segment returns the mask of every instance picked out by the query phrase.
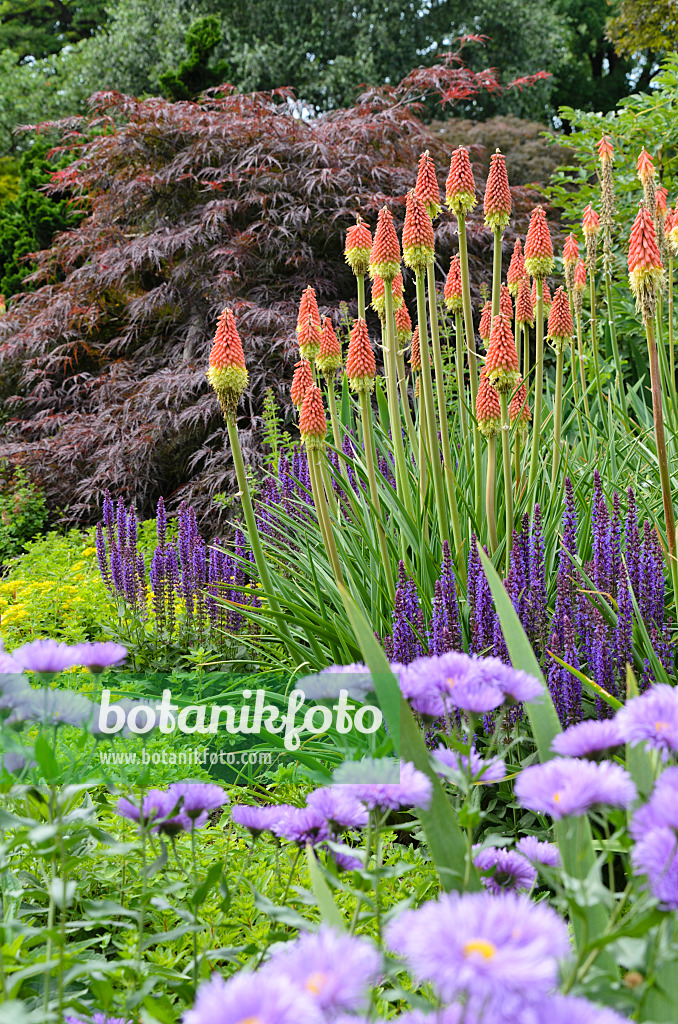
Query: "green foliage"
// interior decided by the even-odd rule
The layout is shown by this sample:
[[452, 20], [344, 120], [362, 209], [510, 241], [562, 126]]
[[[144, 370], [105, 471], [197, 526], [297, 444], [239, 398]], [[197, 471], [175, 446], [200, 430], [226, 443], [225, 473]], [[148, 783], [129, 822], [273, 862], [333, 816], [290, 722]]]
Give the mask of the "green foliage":
[[218, 85], [228, 79], [229, 65], [224, 61], [217, 62], [208, 67], [210, 58], [223, 37], [219, 18], [213, 14], [199, 18], [192, 23], [186, 35], [185, 44], [188, 55], [181, 63], [178, 69], [162, 73], [159, 77], [159, 85], [165, 95], [174, 100], [186, 100], [194, 98], [210, 87]]
[[608, 23], [607, 31], [618, 52], [625, 54], [632, 54], [640, 50], [648, 49], [657, 53], [669, 53], [675, 49], [678, 42], [678, 14], [675, 3], [670, 0], [620, 0], [617, 6], [617, 11]]
[[282, 428], [282, 421], [280, 415], [280, 410], [272, 387], [266, 389], [262, 416], [264, 421], [263, 442], [269, 449], [264, 461], [267, 466], [273, 474], [277, 474], [279, 456], [283, 450], [290, 447], [291, 443], [290, 437]]
[[7, 200], [0, 209], [0, 291], [8, 298], [17, 293], [31, 290], [31, 283], [25, 281], [33, 268], [26, 258], [31, 253], [49, 247], [55, 235], [76, 225], [82, 216], [70, 206], [68, 197], [58, 198], [45, 194], [42, 187], [50, 182], [52, 173], [61, 166], [47, 159], [48, 145], [40, 140], [20, 158], [17, 197]]
[[72, 44], [94, 32], [106, 20], [107, 0], [0, 0], [0, 50], [11, 48], [20, 59], [45, 57], [58, 51], [68, 44]]
[[41, 531], [46, 521], [48, 513], [44, 496], [21, 467], [13, 469], [1, 464], [0, 469], [0, 565], [19, 555], [29, 541], [33, 540]]

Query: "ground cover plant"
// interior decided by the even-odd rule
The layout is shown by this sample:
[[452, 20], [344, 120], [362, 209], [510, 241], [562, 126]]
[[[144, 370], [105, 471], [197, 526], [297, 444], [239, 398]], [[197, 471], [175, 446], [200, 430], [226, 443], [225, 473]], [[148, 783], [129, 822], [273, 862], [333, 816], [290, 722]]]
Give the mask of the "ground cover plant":
[[[638, 145], [635, 116], [623, 111], [575, 137], [590, 182], [559, 176], [553, 187], [571, 234], [555, 237], [538, 196], [512, 192], [505, 157], [495, 151], [483, 186], [463, 145], [448, 154], [418, 146], [409, 164], [393, 138], [398, 171], [349, 219], [339, 173], [318, 185], [333, 190], [346, 267], [320, 306], [310, 255], [289, 270], [296, 286], [294, 368], [265, 399], [266, 439], [258, 460], [245, 460], [251, 423], [240, 414], [252, 387], [247, 308], [232, 301], [219, 311], [205, 373], [204, 415], [219, 413], [237, 492], [220, 498], [220, 534], [211, 537], [190, 495], [176, 508], [141, 480], [99, 489], [100, 521], [87, 533], [33, 542], [9, 568], [6, 612], [28, 600], [36, 548], [51, 549], [55, 575], [77, 577], [73, 614], [31, 633], [17, 612], [0, 661], [2, 1012], [38, 1021], [248, 1023], [398, 1021], [408, 1024], [535, 1024], [540, 1021], [669, 1023], [678, 1016], [677, 880], [678, 693], [675, 682], [678, 563], [673, 493], [678, 432], [673, 284], [678, 228], [647, 137]], [[33, 314], [91, 279], [87, 263], [21, 301], [8, 328], [7, 360], [32, 338], [40, 364]], [[492, 249], [492, 271], [473, 281], [468, 227], [482, 218]], [[55, 449], [72, 441], [73, 417], [61, 406]], [[117, 147], [119, 128], [85, 145]], [[79, 499], [100, 480], [90, 465]]]

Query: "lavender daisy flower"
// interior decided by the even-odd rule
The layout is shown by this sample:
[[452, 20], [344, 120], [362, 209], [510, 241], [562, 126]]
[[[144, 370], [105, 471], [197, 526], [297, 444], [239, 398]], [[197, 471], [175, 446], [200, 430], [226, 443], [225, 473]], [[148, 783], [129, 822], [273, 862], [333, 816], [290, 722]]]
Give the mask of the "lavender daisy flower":
[[218, 973], [199, 986], [193, 1008], [183, 1015], [183, 1024], [240, 1024], [244, 1021], [255, 1021], [259, 1024], [321, 1024], [323, 1017], [316, 1001], [295, 986], [282, 984], [274, 972], [263, 970], [255, 973], [240, 972], [226, 981]]
[[557, 819], [567, 816], [581, 816], [599, 805], [628, 806], [637, 798], [636, 788], [629, 774], [619, 765], [606, 761], [600, 763], [559, 757], [542, 764], [528, 767], [521, 772], [515, 783], [515, 794], [521, 805], [538, 813], [545, 813]]
[[648, 747], [659, 750], [666, 761], [670, 753], [678, 751], [678, 688], [665, 684], [658, 684], [653, 686], [640, 696], [632, 699], [617, 712], [616, 720], [624, 740], [633, 745], [644, 741]]
[[262, 832], [271, 830], [274, 823], [280, 815], [280, 808], [276, 806], [264, 806], [234, 805], [231, 810], [231, 819], [237, 824], [248, 829], [254, 839], [258, 838]]
[[103, 1013], [97, 1012], [90, 1017], [82, 1018], [67, 1016], [64, 1018], [65, 1024], [132, 1024], [131, 1020], [121, 1017], [122, 1018], [111, 1017]]
[[531, 889], [537, 879], [537, 872], [530, 862], [519, 853], [505, 848], [488, 847], [478, 851], [474, 856], [474, 862], [479, 871], [488, 874], [481, 878], [482, 884], [492, 892], [498, 894], [508, 891], [516, 892]]
[[369, 1000], [369, 990], [377, 981], [381, 972], [381, 957], [371, 941], [340, 933], [326, 925], [322, 925], [317, 932], [305, 934], [273, 955], [266, 967], [266, 974], [278, 979], [282, 986], [287, 982], [290, 987], [297, 987], [310, 995], [325, 1014], [366, 1010]]
[[75, 654], [76, 648], [56, 641], [52, 639], [44, 639], [25, 644], [12, 652], [12, 660], [19, 665], [21, 669], [41, 673], [58, 673], [72, 667], [78, 663]]
[[535, 702], [543, 697], [543, 687], [539, 680], [525, 672], [505, 664], [498, 659], [483, 659], [485, 673], [490, 677], [492, 682], [502, 691], [505, 697], [515, 702]]
[[182, 782], [173, 784], [169, 787], [168, 795], [174, 798], [177, 805], [181, 800], [181, 816], [187, 819], [187, 831], [203, 827], [208, 821], [209, 813], [229, 802], [229, 798], [225, 791], [219, 786], [214, 784]]
[[127, 649], [121, 645], [113, 642], [99, 642], [97, 643], [82, 643], [75, 646], [72, 650], [75, 664], [88, 668], [92, 673], [100, 673], [106, 668], [120, 663], [127, 657]]
[[329, 786], [315, 790], [308, 795], [306, 800], [307, 806], [312, 808], [320, 814], [332, 825], [341, 829], [361, 827], [367, 824], [368, 818], [368, 813], [363, 804], [343, 788], [334, 786]]
[[281, 806], [279, 815], [269, 826], [274, 835], [303, 847], [308, 843], [315, 845], [329, 838], [329, 828], [325, 817], [312, 807], [300, 808], [289, 806]]
[[534, 904], [525, 896], [509, 893], [496, 896], [486, 893], [457, 894], [451, 893], [426, 903], [418, 909], [401, 914], [388, 928], [386, 935], [389, 945], [406, 959], [418, 978], [431, 981], [442, 998], [450, 1002], [466, 995], [472, 1004], [499, 1003], [519, 999], [535, 1000], [556, 986], [558, 974], [557, 960], [569, 954], [568, 928], [557, 913], [544, 903]]
[[557, 846], [552, 843], [539, 841], [535, 836], [525, 836], [516, 843], [515, 849], [532, 863], [539, 864], [549, 867], [559, 867], [561, 862], [560, 854]]
[[[506, 769], [504, 760], [500, 757], [496, 756], [488, 760], [483, 759], [473, 748], [470, 753], [470, 769], [473, 781], [477, 783], [487, 784], [496, 783], [506, 778]], [[434, 758], [452, 770], [468, 775], [469, 769], [469, 755], [461, 753], [455, 750], [451, 750], [441, 745], [433, 753]]]
[[22, 666], [10, 655], [5, 652], [3, 648], [0, 652], [0, 674], [20, 674], [22, 671]]
[[675, 795], [678, 790], [678, 767], [672, 767], [667, 769], [659, 776], [648, 802], [644, 804], [635, 811], [631, 820], [629, 828], [630, 833], [635, 840], [641, 840], [650, 831], [657, 828], [670, 828], [678, 833], [678, 802]]
[[354, 852], [351, 847], [334, 843], [328, 841], [320, 844], [316, 849], [321, 849], [326, 850], [334, 862], [339, 871], [352, 871], [359, 870], [365, 867], [364, 862], [354, 855]]
[[651, 829], [632, 849], [632, 859], [636, 873], [645, 875], [652, 893], [666, 910], [678, 910], [678, 836], [673, 829], [665, 827]]
[[152, 789], [144, 797], [141, 807], [124, 797], [119, 800], [115, 809], [117, 814], [144, 826], [167, 818], [170, 813], [177, 808], [177, 800], [166, 791]]
[[11, 725], [26, 721], [41, 722], [52, 726], [67, 725], [82, 727], [92, 720], [96, 706], [85, 696], [74, 691], [66, 690], [39, 689], [27, 688], [23, 696], [13, 705], [13, 709], [6, 723]]
[[552, 743], [552, 749], [557, 753], [565, 756], [578, 757], [588, 757], [623, 744], [624, 740], [619, 724], [616, 719], [600, 719], [583, 721], [556, 735]]
[[349, 796], [362, 802], [368, 809], [393, 810], [405, 807], [419, 807], [426, 808], [430, 803], [432, 791], [431, 780], [410, 763], [402, 762], [398, 763], [390, 759], [365, 759], [359, 762], [345, 762], [334, 772], [333, 779]]
[[347, 665], [332, 665], [315, 675], [307, 676], [297, 681], [296, 688], [302, 690], [307, 701], [320, 701], [338, 699], [342, 690], [347, 691], [349, 697], [363, 703], [368, 693], [374, 690], [374, 686], [371, 673], [364, 664], [356, 663]]
[[548, 998], [532, 1009], [526, 1008], [525, 1017], [521, 1017], [520, 1024], [542, 1024], [547, 1021], [551, 1024], [613, 1024], [630, 1024], [627, 1018], [623, 1018], [609, 1007], [598, 1007], [584, 998], [558, 995]]

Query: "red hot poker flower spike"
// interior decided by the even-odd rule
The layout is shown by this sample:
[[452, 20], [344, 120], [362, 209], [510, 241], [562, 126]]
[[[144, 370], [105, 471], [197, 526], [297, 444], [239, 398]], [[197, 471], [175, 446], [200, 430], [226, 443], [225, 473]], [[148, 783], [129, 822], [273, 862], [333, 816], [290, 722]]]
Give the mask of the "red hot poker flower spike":
[[369, 264], [372, 241], [371, 230], [358, 214], [355, 224], [347, 230], [345, 249], [345, 258], [355, 275], [365, 275], [369, 270]]
[[570, 307], [569, 299], [564, 289], [559, 287], [554, 296], [548, 320], [548, 336], [556, 352], [563, 351], [566, 343], [570, 341], [573, 334], [574, 328]]
[[370, 272], [379, 276], [386, 282], [391, 282], [400, 271], [400, 247], [390, 211], [384, 206], [379, 213], [377, 226], [370, 256]]
[[320, 322], [316, 323], [313, 318], [312, 314], [309, 314], [305, 323], [298, 328], [298, 338], [299, 350], [302, 357], [311, 361], [317, 358], [320, 349], [321, 331]]
[[248, 384], [248, 373], [241, 341], [237, 329], [234, 314], [230, 308], [225, 308], [219, 318], [210, 355], [207, 377], [210, 384], [216, 393], [223, 413], [226, 418], [234, 415], [241, 396]]
[[466, 214], [476, 205], [475, 186], [472, 170], [467, 149], [460, 147], [452, 153], [450, 169], [446, 183], [446, 203], [455, 215]]
[[543, 207], [537, 206], [532, 212], [524, 249], [526, 271], [535, 278], [543, 278], [554, 270], [553, 247], [545, 213]]
[[309, 315], [314, 323], [320, 328], [321, 322], [315, 291], [312, 286], [308, 286], [302, 294], [299, 310], [297, 324], [297, 332], [301, 331], [307, 324]]
[[603, 134], [597, 146], [598, 154], [601, 164], [608, 162], [612, 162], [614, 159], [614, 153], [612, 143], [610, 137]]
[[421, 368], [421, 359], [420, 346], [419, 329], [417, 325], [414, 330], [412, 338], [412, 344], [410, 360], [410, 365], [413, 372], [418, 372]]
[[653, 160], [649, 153], [643, 147], [637, 161], [637, 172], [641, 183], [645, 184], [646, 180], [650, 179], [654, 179], [654, 172], [655, 174]]
[[306, 360], [302, 359], [296, 363], [291, 386], [291, 399], [293, 404], [299, 409], [307, 392], [313, 383], [313, 377], [310, 363]]
[[434, 219], [441, 211], [440, 192], [435, 170], [435, 166], [427, 150], [421, 156], [419, 160], [418, 173], [415, 187], [415, 191], [422, 201], [430, 218]]
[[355, 321], [351, 332], [345, 368], [351, 389], [358, 392], [364, 391], [369, 392], [373, 389], [376, 372], [376, 362], [369, 339], [368, 331], [364, 319], [359, 318]]
[[395, 315], [396, 337], [398, 344], [401, 348], [408, 344], [412, 336], [412, 322], [407, 307], [404, 305], [396, 311]]
[[444, 296], [447, 307], [454, 313], [461, 312], [463, 307], [462, 296], [462, 284], [460, 260], [459, 254], [457, 254], [451, 259], [450, 268], [446, 280], [444, 292]]
[[582, 222], [583, 231], [585, 236], [593, 235], [597, 236], [600, 230], [600, 224], [599, 217], [591, 204], [588, 204], [584, 211]]
[[316, 384], [311, 384], [302, 402], [299, 420], [299, 428], [302, 440], [306, 445], [308, 449], [314, 448], [319, 449], [323, 448], [327, 429], [327, 422], [320, 388]]
[[642, 312], [645, 319], [651, 319], [654, 314], [658, 289], [662, 286], [663, 270], [660, 252], [657, 242], [653, 220], [647, 208], [641, 205], [632, 228], [629, 245], [628, 263], [630, 286], [636, 298], [637, 308]]
[[490, 382], [499, 393], [509, 394], [517, 385], [520, 379], [518, 357], [511, 327], [510, 319], [501, 314], [493, 318], [489, 345], [484, 369]]
[[480, 322], [478, 330], [479, 335], [483, 341], [487, 342], [490, 336], [491, 331], [492, 313], [492, 306], [491, 301], [487, 301], [482, 309]]
[[566, 284], [568, 292], [572, 292], [574, 288], [574, 282], [575, 268], [579, 259], [579, 250], [577, 241], [574, 234], [570, 234], [565, 243], [563, 250], [563, 261]]
[[513, 306], [511, 296], [507, 285], [502, 283], [500, 291], [500, 313], [511, 320], [513, 316]]
[[521, 282], [516, 302], [516, 319], [518, 324], [533, 326], [534, 322], [534, 311], [533, 304], [530, 292], [529, 278], [525, 277]]
[[522, 381], [513, 396], [509, 406], [509, 413], [511, 424], [515, 423], [517, 419], [522, 426], [526, 426], [531, 421], [531, 413], [528, 402], [527, 391], [525, 384]]
[[521, 241], [518, 237], [515, 242], [512, 256], [507, 274], [507, 284], [511, 295], [515, 298], [518, 293], [522, 279], [526, 276], [526, 272]]
[[[384, 292], [385, 286], [383, 279], [379, 275], [375, 275], [372, 281], [371, 292], [371, 306], [382, 320], [385, 315], [385, 296]], [[391, 287], [393, 298], [393, 304], [395, 312], [403, 306], [403, 280], [402, 276], [399, 272], [392, 282]]]
[[490, 168], [485, 191], [484, 203], [485, 223], [493, 230], [503, 231], [509, 222], [512, 203], [510, 189], [505, 164], [504, 157], [498, 149], [491, 157]]
[[423, 269], [434, 262], [434, 251], [435, 239], [431, 219], [427, 212], [422, 200], [415, 191], [410, 191], [407, 196], [406, 205], [406, 213], [402, 237], [403, 243], [403, 258], [406, 265], [416, 271]]
[[476, 400], [476, 416], [479, 430], [488, 440], [498, 435], [501, 428], [501, 407], [499, 395], [488, 379], [485, 366], [480, 371], [479, 385]]
[[342, 364], [341, 355], [341, 348], [334, 329], [332, 322], [328, 317], [324, 317], [320, 341], [320, 347], [317, 359], [317, 366], [326, 378], [332, 379]]
[[656, 190], [656, 214], [658, 218], [665, 219], [667, 212], [667, 204], [668, 190], [663, 186], [659, 186]]

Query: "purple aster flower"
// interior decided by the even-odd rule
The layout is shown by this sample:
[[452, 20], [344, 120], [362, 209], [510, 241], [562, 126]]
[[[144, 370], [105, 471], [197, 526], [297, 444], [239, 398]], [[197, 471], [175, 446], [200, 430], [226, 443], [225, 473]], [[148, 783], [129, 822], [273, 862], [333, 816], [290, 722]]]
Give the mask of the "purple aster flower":
[[132, 1024], [131, 1020], [121, 1017], [122, 1018], [111, 1017], [103, 1013], [97, 1012], [90, 1017], [82, 1018], [67, 1016], [64, 1018], [65, 1024]]
[[627, 1018], [623, 1018], [615, 1011], [609, 1007], [598, 1007], [584, 998], [558, 995], [545, 1000], [532, 1008], [526, 1008], [525, 1014], [520, 1019], [520, 1024], [542, 1024], [547, 1021], [551, 1024], [607, 1024], [630, 1024]]
[[328, 841], [318, 845], [315, 850], [321, 849], [326, 850], [329, 855], [333, 860], [339, 871], [353, 871], [363, 869], [365, 865], [359, 858], [355, 856], [351, 847]]
[[431, 780], [410, 763], [402, 762], [398, 763], [388, 758], [382, 759], [365, 759], [359, 762], [344, 762], [334, 773], [333, 779], [348, 795], [362, 802], [368, 809], [393, 810], [405, 807], [428, 807], [431, 799], [432, 789]]
[[516, 892], [531, 889], [537, 878], [537, 872], [530, 862], [518, 852], [506, 848], [488, 847], [478, 851], [474, 856], [474, 862], [480, 873], [487, 873], [481, 878], [482, 884], [492, 892], [498, 894], [508, 891]]
[[505, 664], [498, 659], [484, 659], [484, 670], [498, 688], [503, 692], [506, 697], [516, 702], [530, 702], [538, 700], [543, 696], [543, 687], [539, 680], [525, 672]]
[[95, 712], [95, 705], [83, 695], [71, 690], [36, 689], [27, 688], [17, 701], [12, 704], [13, 710], [7, 721], [9, 725], [26, 721], [40, 722], [54, 726], [69, 725], [83, 727], [92, 720]]
[[107, 667], [118, 664], [126, 658], [127, 652], [125, 646], [112, 642], [98, 642], [96, 643], [81, 643], [72, 648], [74, 664], [88, 668], [92, 673], [99, 673]]
[[418, 978], [431, 981], [443, 999], [449, 1002], [466, 995], [471, 1004], [501, 1003], [505, 1005], [513, 1000], [537, 999], [556, 986], [558, 973], [557, 961], [569, 953], [568, 927], [555, 911], [544, 903], [534, 904], [528, 897], [510, 893], [495, 896], [489, 893], [456, 894], [451, 892], [414, 910], [403, 913], [389, 926], [386, 935], [389, 945], [406, 959]]
[[624, 742], [619, 725], [616, 719], [594, 719], [584, 721], [570, 727], [555, 737], [552, 743], [552, 750], [561, 755], [575, 757], [587, 757], [618, 746]]
[[22, 667], [11, 655], [6, 653], [3, 649], [0, 653], [0, 674], [20, 674], [22, 671]]
[[334, 786], [328, 786], [316, 790], [307, 795], [306, 804], [322, 815], [332, 826], [336, 826], [341, 829], [361, 827], [368, 823], [368, 814], [363, 804], [343, 788]]
[[280, 808], [274, 805], [266, 806], [234, 805], [231, 810], [231, 818], [235, 823], [247, 828], [255, 839], [259, 837], [262, 832], [272, 829], [273, 823], [280, 817]]
[[634, 839], [641, 840], [651, 829], [669, 827], [678, 833], [678, 802], [675, 795], [678, 790], [678, 767], [672, 767], [667, 769], [659, 776], [648, 802], [644, 804], [635, 811], [630, 823], [629, 830]]
[[226, 982], [218, 973], [199, 986], [193, 1008], [183, 1015], [183, 1024], [242, 1024], [245, 1020], [259, 1024], [321, 1024], [323, 1017], [316, 1001], [296, 986], [282, 984], [274, 972], [265, 970], [256, 972], [239, 972]]
[[[167, 819], [169, 814], [177, 808], [178, 800], [167, 792], [152, 788], [144, 797], [141, 808], [126, 798], [121, 798], [115, 808], [117, 814], [130, 820], [145, 825]], [[181, 825], [176, 831], [182, 830]]]
[[278, 837], [297, 844], [303, 848], [308, 843], [315, 845], [329, 838], [329, 828], [325, 817], [312, 807], [298, 808], [299, 807], [280, 805], [280, 813], [270, 826], [270, 830]]
[[678, 910], [678, 836], [673, 829], [665, 827], [651, 829], [632, 849], [632, 859], [636, 873], [646, 875], [651, 892], [666, 910]]
[[623, 740], [633, 745], [644, 741], [650, 748], [658, 749], [666, 761], [670, 753], [678, 751], [678, 688], [664, 683], [653, 686], [640, 696], [632, 699], [617, 712], [616, 718]]
[[174, 783], [169, 787], [168, 794], [175, 799], [176, 804], [181, 800], [181, 817], [187, 819], [186, 826], [186, 831], [203, 827], [208, 821], [210, 812], [229, 802], [229, 798], [225, 791], [218, 785], [206, 783], [200, 783], [180, 782]]
[[347, 665], [332, 665], [315, 675], [307, 676], [297, 681], [296, 688], [302, 690], [307, 701], [313, 700], [318, 701], [338, 699], [341, 691], [345, 690], [352, 699], [363, 702], [369, 692], [375, 690], [371, 674], [364, 664], [354, 663]]
[[309, 994], [325, 1014], [366, 1010], [369, 1000], [369, 990], [377, 981], [381, 972], [381, 957], [371, 941], [341, 933], [326, 925], [322, 925], [316, 933], [307, 933], [272, 956], [266, 967], [267, 974]]
[[581, 816], [599, 805], [628, 806], [637, 798], [636, 788], [629, 774], [620, 766], [610, 761], [596, 762], [559, 757], [542, 764], [530, 766], [522, 771], [515, 782], [515, 794], [521, 805], [538, 813], [545, 813], [557, 819], [567, 816]]
[[[486, 784], [496, 783], [506, 778], [506, 769], [504, 760], [500, 757], [494, 757], [488, 760], [483, 759], [473, 748], [470, 753], [470, 771], [474, 782]], [[468, 775], [469, 769], [469, 755], [452, 750], [440, 745], [433, 753], [434, 757], [444, 765], [455, 771]]]
[[548, 867], [559, 867], [561, 862], [560, 854], [557, 846], [553, 843], [540, 841], [534, 836], [525, 836], [516, 843], [515, 849], [532, 863], [537, 864], [541, 864]]
[[77, 648], [50, 639], [32, 641], [12, 651], [11, 659], [25, 670], [42, 673], [58, 673], [72, 667], [78, 663], [75, 655]]

